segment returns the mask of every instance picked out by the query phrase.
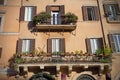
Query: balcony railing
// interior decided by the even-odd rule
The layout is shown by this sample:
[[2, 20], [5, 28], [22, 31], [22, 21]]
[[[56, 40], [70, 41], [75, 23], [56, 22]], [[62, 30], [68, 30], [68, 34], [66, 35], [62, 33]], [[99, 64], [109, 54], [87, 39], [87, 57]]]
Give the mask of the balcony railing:
[[36, 24], [35, 30], [36, 29], [41, 32], [45, 31], [46, 32], [50, 32], [48, 31], [55, 32], [59, 32], [57, 31], [64, 32], [68, 32], [72, 31], [76, 29], [76, 24], [71, 23], [69, 24], [55, 24], [48, 23], [44, 24]]
[[113, 17], [111, 16], [107, 17], [108, 22], [113, 23], [120, 23], [120, 14], [118, 14], [118, 15]]
[[22, 56], [20, 55], [16, 57], [15, 62], [15, 63], [20, 64], [37, 64], [35, 63], [40, 64], [49, 64], [47, 63], [52, 64], [62, 64], [67, 63], [68, 64], [72, 64], [83, 63], [81, 62], [86, 63], [84, 62], [89, 63], [110, 63], [111, 61], [110, 57], [106, 57], [101, 55], [87, 54], [79, 55], [81, 54], [69, 54], [65, 55], [59, 54], [41, 54], [43, 55], [31, 56], [26, 55], [28, 56]]

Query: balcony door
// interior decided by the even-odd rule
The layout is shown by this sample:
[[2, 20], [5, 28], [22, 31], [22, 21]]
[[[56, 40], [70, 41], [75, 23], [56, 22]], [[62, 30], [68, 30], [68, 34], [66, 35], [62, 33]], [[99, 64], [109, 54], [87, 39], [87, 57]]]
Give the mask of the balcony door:
[[55, 25], [60, 24], [60, 15], [59, 11], [52, 11], [51, 14], [52, 17], [51, 24], [57, 24]]

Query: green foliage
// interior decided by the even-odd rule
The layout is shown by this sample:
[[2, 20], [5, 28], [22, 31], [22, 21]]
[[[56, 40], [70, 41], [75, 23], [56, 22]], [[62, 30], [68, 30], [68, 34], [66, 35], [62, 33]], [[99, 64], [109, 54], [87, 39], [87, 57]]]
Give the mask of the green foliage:
[[49, 74], [45, 73], [39, 73], [34, 75], [28, 80], [54, 80], [56, 79]]
[[103, 54], [103, 50], [101, 49], [97, 49], [96, 52], [97, 55]]
[[108, 58], [105, 58], [103, 59], [99, 62], [106, 63], [110, 62]]
[[38, 24], [38, 23], [42, 24], [47, 22], [47, 19], [51, 18], [51, 15], [49, 13], [45, 12], [42, 12], [40, 13], [36, 16], [33, 18], [33, 22], [34, 24]]
[[76, 23], [78, 19], [78, 17], [74, 14], [69, 12], [64, 15], [64, 19], [63, 23], [67, 24], [72, 23]]
[[104, 55], [106, 56], [110, 56], [112, 52], [112, 51], [108, 46], [107, 44], [104, 48]]
[[23, 62], [23, 59], [21, 58], [16, 58], [15, 61], [15, 63], [19, 64]]

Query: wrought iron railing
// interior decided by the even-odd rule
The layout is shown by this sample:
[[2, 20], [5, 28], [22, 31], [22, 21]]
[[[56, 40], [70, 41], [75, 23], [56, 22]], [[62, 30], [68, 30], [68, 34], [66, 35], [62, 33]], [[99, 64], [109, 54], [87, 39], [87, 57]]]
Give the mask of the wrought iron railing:
[[59, 55], [61, 54], [57, 55], [59, 54], [55, 55], [50, 54], [52, 55], [47, 55], [43, 54], [45, 55], [30, 56], [17, 56], [15, 59], [15, 63], [19, 64], [23, 63], [22, 64], [32, 63], [30, 64], [35, 63], [54, 63], [52, 64], [58, 63], [56, 64], [63, 63], [77, 63], [81, 62], [79, 63], [84, 62], [94, 62], [94, 63], [96, 62], [99, 63], [97, 62], [102, 63], [110, 63], [111, 61], [111, 57], [110, 56], [96, 55], [92, 54], [88, 54], [78, 55], [80, 54], [74, 55]]

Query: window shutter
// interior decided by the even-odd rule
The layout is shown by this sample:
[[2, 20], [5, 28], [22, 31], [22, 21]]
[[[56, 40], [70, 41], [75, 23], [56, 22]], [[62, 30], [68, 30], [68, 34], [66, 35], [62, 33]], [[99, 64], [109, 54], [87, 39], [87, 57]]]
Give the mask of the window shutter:
[[30, 51], [36, 50], [35, 49], [35, 39], [31, 39], [30, 42]]
[[17, 42], [17, 51], [16, 49], [17, 53], [21, 53], [22, 51], [22, 39], [19, 39]]
[[0, 59], [2, 55], [2, 48], [0, 46]]
[[33, 12], [32, 16], [33, 18], [36, 14], [37, 7], [35, 6], [33, 6], [33, 10], [32, 14]]
[[64, 54], [65, 50], [65, 39], [63, 38], [61, 39], [60, 40], [60, 52], [63, 52]]
[[113, 39], [113, 35], [112, 34], [108, 34], [108, 40], [111, 48], [114, 53], [115, 51], [115, 44]]
[[103, 47], [103, 39], [102, 38], [98, 38], [97, 41], [98, 49], [102, 49]]
[[109, 15], [108, 10], [108, 5], [106, 4], [103, 5], [104, 11], [105, 18], [106, 17], [108, 17], [108, 13]]
[[59, 9], [61, 18], [60, 24], [62, 24], [64, 20], [65, 9], [63, 4], [62, 6], [61, 4], [60, 9], [60, 11]]
[[86, 38], [88, 39], [85, 39], [87, 52], [90, 53], [92, 53], [90, 41], [90, 39]]
[[115, 4], [115, 8], [117, 12], [117, 14], [120, 14], [120, 9], [118, 4]]
[[99, 10], [98, 12], [98, 7], [95, 6], [94, 8], [95, 16], [95, 20], [99, 20], [99, 12], [98, 14]]
[[87, 10], [87, 6], [82, 6], [82, 8], [83, 20], [86, 21], [88, 20], [88, 15]]
[[20, 9], [20, 15], [19, 19], [20, 21], [24, 21], [25, 10], [25, 6], [22, 6]]
[[52, 39], [47, 39], [47, 51], [48, 53], [52, 53]]
[[4, 5], [2, 4], [4, 4], [4, 0], [0, 0], [0, 4]]
[[[52, 6], [48, 5], [46, 7], [46, 12], [50, 14], [51, 14], [51, 7]], [[51, 24], [51, 19], [49, 19], [48, 18], [47, 23]]]

